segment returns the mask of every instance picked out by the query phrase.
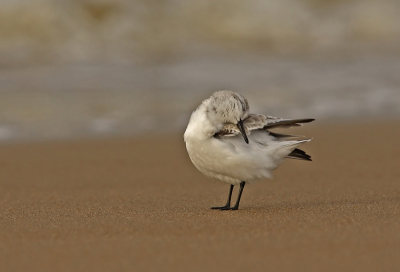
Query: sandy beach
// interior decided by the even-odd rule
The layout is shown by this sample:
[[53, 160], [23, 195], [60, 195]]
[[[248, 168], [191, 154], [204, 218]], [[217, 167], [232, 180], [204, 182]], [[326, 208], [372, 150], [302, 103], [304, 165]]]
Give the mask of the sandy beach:
[[314, 162], [287, 160], [275, 173], [274, 179], [246, 186], [242, 198], [239, 211], [216, 211], [208, 208], [225, 203], [229, 186], [206, 178], [194, 168], [187, 155], [181, 134], [159, 135], [126, 138], [1, 144], [0, 150], [0, 271], [7, 271], [400, 271], [400, 144], [400, 121], [379, 122], [322, 125], [313, 123], [298, 129], [291, 129], [291, 133], [312, 136], [314, 141], [302, 146], [312, 157]]

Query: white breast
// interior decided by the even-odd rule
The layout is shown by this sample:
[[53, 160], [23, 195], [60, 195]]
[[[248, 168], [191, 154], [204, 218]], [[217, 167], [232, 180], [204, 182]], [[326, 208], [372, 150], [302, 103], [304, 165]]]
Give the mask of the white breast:
[[268, 156], [267, 147], [250, 141], [247, 145], [241, 137], [232, 137], [222, 140], [212, 137], [202, 140], [190, 139], [186, 140], [186, 146], [191, 160], [198, 170], [208, 177], [224, 182], [232, 184], [238, 184], [242, 181], [251, 182], [267, 178], [272, 178], [272, 172], [277, 166], [272, 157]]

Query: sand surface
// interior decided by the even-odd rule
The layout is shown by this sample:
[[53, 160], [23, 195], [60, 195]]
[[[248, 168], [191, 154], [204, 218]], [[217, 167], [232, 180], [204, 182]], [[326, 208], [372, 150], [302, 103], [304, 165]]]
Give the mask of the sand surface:
[[302, 148], [313, 156], [313, 162], [288, 160], [276, 171], [274, 180], [268, 180], [245, 187], [239, 211], [214, 211], [208, 207], [225, 204], [229, 186], [203, 177], [192, 165], [185, 151], [182, 135], [152, 136], [135, 138], [4, 144], [0, 146], [0, 271], [400, 271], [400, 122], [392, 121], [385, 123], [376, 122], [322, 125], [316, 123], [290, 131], [313, 137], [313, 141]]

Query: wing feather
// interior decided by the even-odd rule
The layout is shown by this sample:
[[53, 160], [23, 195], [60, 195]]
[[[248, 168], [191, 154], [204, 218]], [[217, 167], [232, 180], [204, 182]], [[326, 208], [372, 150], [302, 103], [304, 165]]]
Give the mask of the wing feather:
[[267, 116], [259, 114], [249, 114], [249, 116], [243, 121], [244, 125], [248, 130], [261, 129], [261, 128], [266, 129], [278, 127], [283, 127], [287, 128], [295, 126], [302, 126], [302, 123], [306, 123], [314, 121], [316, 119], [293, 119], [295, 120], [279, 118], [271, 116]]
[[[297, 126], [302, 126], [302, 123], [306, 123], [314, 121], [316, 119], [293, 119], [295, 120], [279, 118], [271, 116], [267, 116], [260, 114], [250, 114], [247, 118], [243, 120], [243, 124], [247, 135], [250, 135], [252, 130], [265, 129], [265, 130], [279, 127], [286, 128]], [[226, 136], [235, 136], [241, 134], [236, 124], [225, 124], [221, 131], [218, 132], [213, 136], [217, 137]], [[276, 134], [269, 132], [278, 138], [287, 138], [296, 137], [296, 135]]]
[[[240, 131], [236, 125], [232, 124], [225, 124], [221, 131], [215, 133], [214, 137], [228, 136], [235, 136], [241, 133], [240, 132]], [[246, 134], [248, 134], [247, 131], [246, 129]]]
[[292, 120], [288, 119], [283, 119], [275, 122], [269, 123], [264, 126], [264, 129], [267, 129], [279, 127], [287, 128], [295, 126], [302, 126], [302, 123], [308, 123], [313, 121], [316, 119], [312, 119], [308, 118], [309, 119], [296, 119]]

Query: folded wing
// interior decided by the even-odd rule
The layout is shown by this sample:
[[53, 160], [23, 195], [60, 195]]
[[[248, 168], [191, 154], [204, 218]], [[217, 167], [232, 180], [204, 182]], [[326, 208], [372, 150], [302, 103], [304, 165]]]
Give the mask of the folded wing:
[[286, 119], [269, 116], [265, 116], [260, 114], [250, 114], [244, 121], [244, 125], [248, 127], [249, 130], [257, 129], [264, 128], [262, 129], [267, 129], [279, 127], [287, 128], [295, 126], [302, 126], [302, 123], [308, 123], [313, 121], [316, 119], [309, 119], [311, 118], [303, 119]]
[[[295, 119], [293, 120], [280, 118], [258, 114], [250, 114], [247, 118], [243, 120], [244, 127], [247, 135], [250, 135], [252, 130], [264, 129], [266, 130], [274, 128], [288, 128], [298, 126], [302, 126], [303, 123], [308, 123], [313, 121], [316, 119], [309, 119], [311, 118], [303, 119]], [[235, 136], [240, 134], [240, 130], [238, 128], [235, 124], [226, 124], [221, 131], [217, 132], [214, 136], [218, 137], [225, 136]], [[280, 134], [269, 132], [278, 138], [284, 138], [297, 137], [294, 135]]]

